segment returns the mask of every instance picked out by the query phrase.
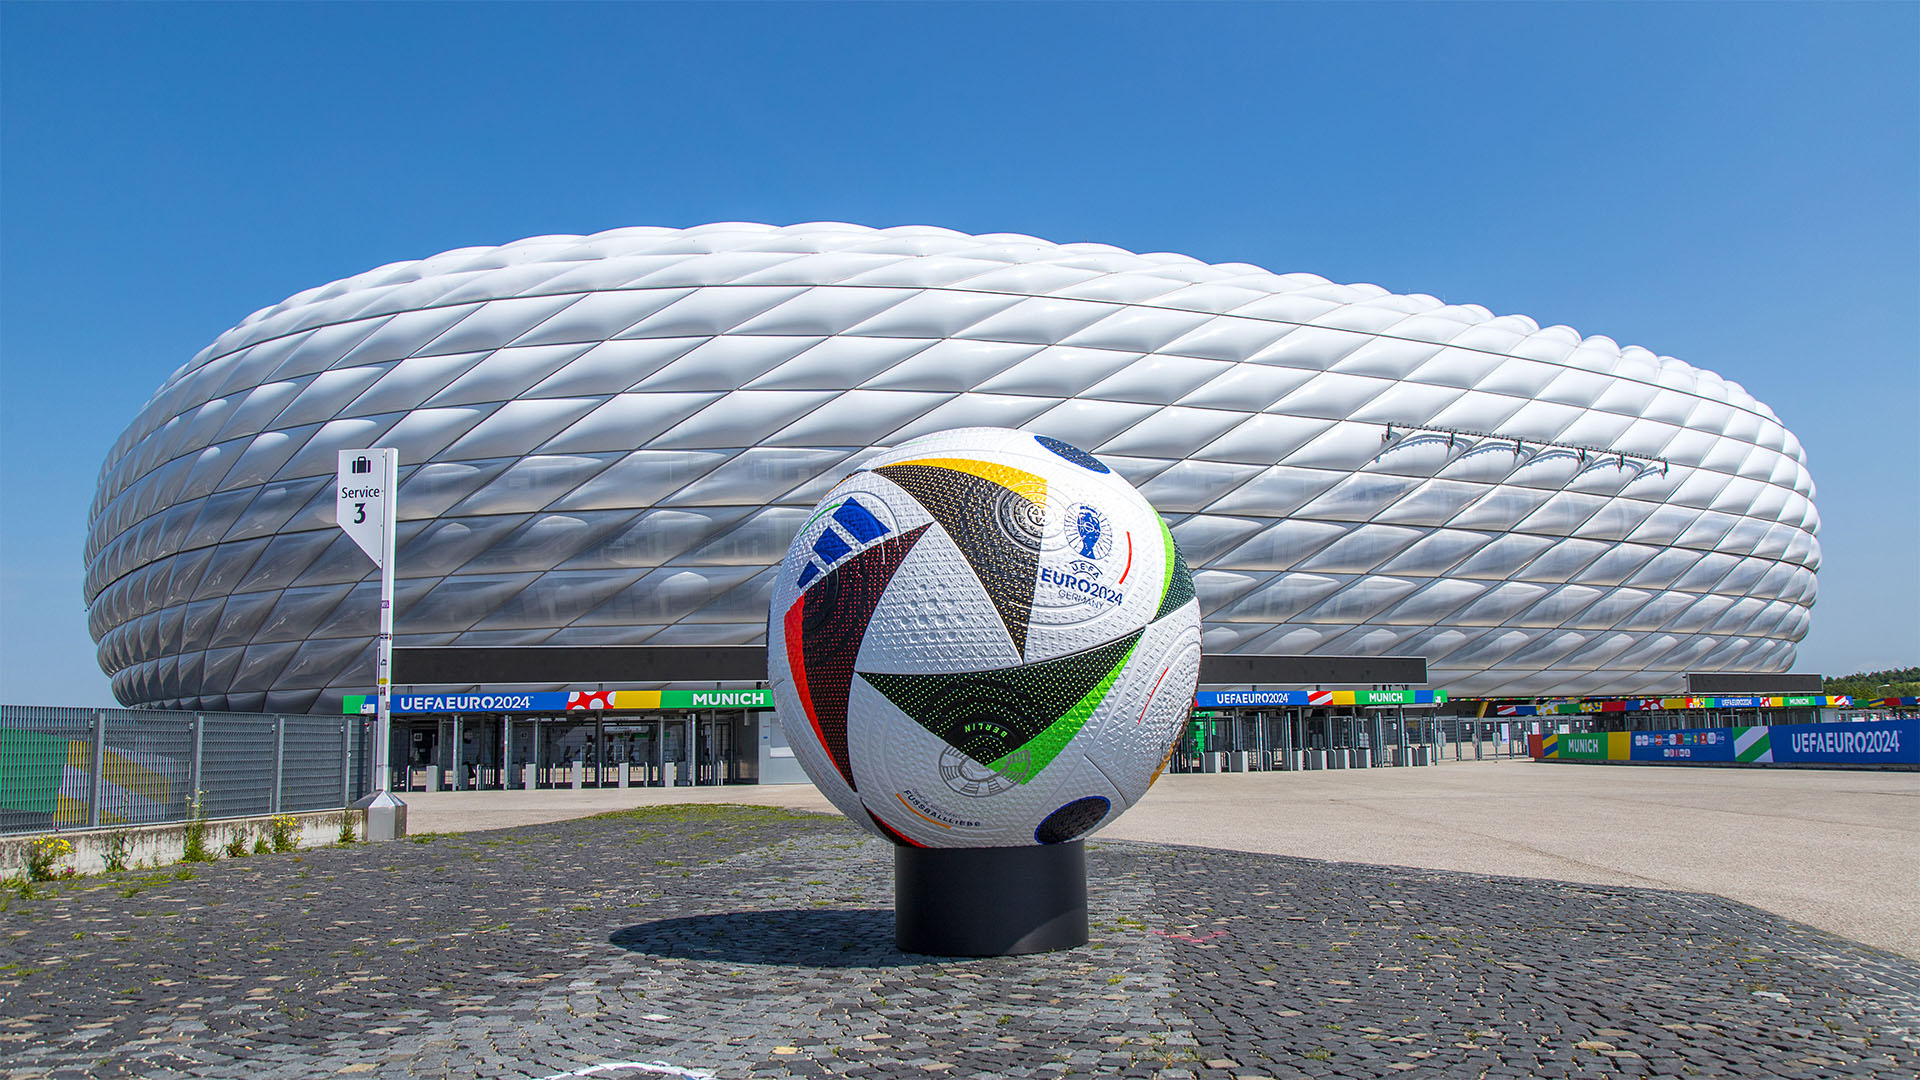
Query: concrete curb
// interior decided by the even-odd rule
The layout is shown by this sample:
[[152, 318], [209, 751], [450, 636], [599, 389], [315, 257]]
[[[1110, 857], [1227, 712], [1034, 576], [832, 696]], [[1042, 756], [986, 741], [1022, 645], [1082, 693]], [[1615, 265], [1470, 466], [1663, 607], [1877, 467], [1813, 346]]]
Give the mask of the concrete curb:
[[[166, 823], [0, 837], [0, 879], [25, 877], [29, 845], [46, 838], [64, 839], [72, 844], [73, 852], [55, 862], [56, 875], [69, 867], [77, 874], [88, 875], [106, 872], [108, 851], [117, 840], [125, 844], [124, 864], [127, 869], [157, 867], [181, 862], [188, 822]], [[294, 813], [296, 845], [300, 850], [337, 844], [343, 818], [351, 818], [356, 839], [364, 838], [364, 814], [351, 810], [328, 810]], [[204, 843], [208, 850], [223, 859], [229, 841], [239, 836], [251, 854], [256, 839], [267, 834], [272, 814], [233, 818], [210, 819], [205, 822]]]

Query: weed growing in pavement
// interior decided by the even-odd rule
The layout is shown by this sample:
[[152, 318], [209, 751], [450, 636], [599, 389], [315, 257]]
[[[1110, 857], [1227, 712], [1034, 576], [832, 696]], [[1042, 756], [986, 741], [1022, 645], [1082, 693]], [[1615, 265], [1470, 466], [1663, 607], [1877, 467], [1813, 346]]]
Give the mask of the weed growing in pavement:
[[340, 845], [349, 845], [357, 842], [351, 814], [343, 813], [340, 820], [340, 826], [337, 840]]
[[191, 863], [216, 861], [218, 857], [206, 844], [206, 811], [204, 790], [195, 790], [189, 805], [189, 818], [183, 829], [183, 849], [180, 861]]
[[254, 844], [252, 850], [253, 854], [259, 855], [271, 853], [272, 849], [264, 833], [255, 838]]
[[103, 856], [106, 871], [115, 872], [127, 870], [133, 842], [133, 836], [130, 830], [121, 829], [112, 831], [106, 834]]
[[224, 848], [227, 858], [241, 858], [246, 856], [248, 851], [246, 830], [243, 828], [234, 830]]
[[31, 841], [27, 846], [25, 854], [26, 879], [30, 881], [49, 881], [60, 876], [74, 876], [73, 867], [59, 868], [57, 863], [73, 854], [73, 843], [62, 837], [40, 837]]
[[281, 853], [291, 852], [298, 847], [298, 821], [291, 814], [276, 814], [267, 821], [267, 836], [273, 851]]

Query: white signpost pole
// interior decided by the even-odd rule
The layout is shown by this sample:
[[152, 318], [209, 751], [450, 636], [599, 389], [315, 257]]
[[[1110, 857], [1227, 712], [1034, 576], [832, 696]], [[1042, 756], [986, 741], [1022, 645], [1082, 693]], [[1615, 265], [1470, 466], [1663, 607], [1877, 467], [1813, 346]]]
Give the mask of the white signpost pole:
[[370, 757], [374, 791], [353, 805], [365, 811], [367, 840], [394, 840], [406, 834], [406, 805], [391, 792], [391, 673], [397, 512], [397, 450], [389, 448], [339, 451], [336, 481], [336, 521], [342, 529], [380, 568], [380, 583], [376, 671], [377, 710]]
[[377, 705], [376, 727], [379, 733], [375, 758], [378, 774], [377, 791], [390, 790], [391, 704], [393, 616], [397, 518], [395, 501], [391, 495], [397, 482], [397, 450], [385, 449], [378, 452], [386, 498], [382, 500], [381, 554], [379, 560], [381, 571], [376, 675]]

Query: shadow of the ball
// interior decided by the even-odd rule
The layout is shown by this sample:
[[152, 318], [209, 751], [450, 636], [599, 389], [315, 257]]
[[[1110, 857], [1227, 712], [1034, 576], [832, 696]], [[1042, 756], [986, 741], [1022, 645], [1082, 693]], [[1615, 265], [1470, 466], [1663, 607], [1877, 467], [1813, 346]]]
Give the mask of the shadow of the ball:
[[663, 957], [730, 963], [827, 968], [912, 966], [954, 961], [899, 951], [895, 943], [895, 916], [892, 910], [819, 908], [726, 912], [660, 920], [621, 928], [608, 937], [610, 943], [628, 951]]

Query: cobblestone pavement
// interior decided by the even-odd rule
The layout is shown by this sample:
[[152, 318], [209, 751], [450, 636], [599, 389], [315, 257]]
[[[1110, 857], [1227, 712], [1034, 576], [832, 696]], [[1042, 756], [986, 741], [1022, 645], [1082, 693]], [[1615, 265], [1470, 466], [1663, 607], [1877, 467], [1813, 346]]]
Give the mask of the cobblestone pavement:
[[891, 851], [834, 817], [726, 807], [666, 807], [562, 823], [134, 872], [0, 893], [0, 1077], [558, 1077], [1231, 1077], [1920, 1076], [1920, 965], [1715, 897], [1113, 842], [1089, 844], [1094, 940], [1081, 950], [1019, 958], [938, 961], [892, 948]]

